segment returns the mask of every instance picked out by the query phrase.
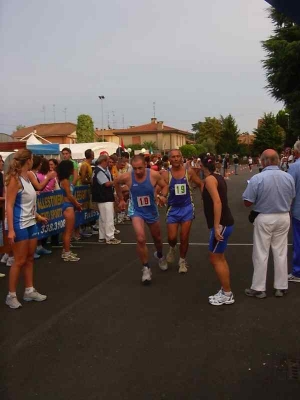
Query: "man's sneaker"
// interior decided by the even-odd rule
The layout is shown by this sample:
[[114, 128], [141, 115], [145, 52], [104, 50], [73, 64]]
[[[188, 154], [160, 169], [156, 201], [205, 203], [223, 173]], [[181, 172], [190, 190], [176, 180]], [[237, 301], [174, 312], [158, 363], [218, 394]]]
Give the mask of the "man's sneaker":
[[[63, 259], [67, 257], [68, 257], [68, 253], [63, 250], [61, 257]], [[71, 250], [70, 253], [73, 257], [77, 257], [77, 254], [72, 252]]]
[[13, 257], [9, 257], [6, 263], [6, 266], [11, 267], [13, 265], [14, 261], [14, 257], [12, 256]]
[[181, 273], [187, 273], [188, 269], [188, 266], [186, 260], [184, 259], [185, 260], [180, 260], [178, 265], [179, 267], [179, 268], [178, 272]]
[[266, 298], [267, 296], [265, 291], [257, 291], [250, 288], [249, 289], [245, 289], [245, 294], [250, 297], [255, 297], [261, 299]]
[[18, 300], [16, 296], [7, 295], [5, 304], [8, 305], [10, 308], [15, 309], [22, 307], [22, 305]]
[[6, 276], [5, 274], [1, 273], [0, 274], [0, 278], [2, 278]]
[[300, 283], [300, 277], [297, 277], [292, 274], [289, 274], [288, 277], [288, 281], [291, 282]]
[[104, 239], [99, 239], [98, 242], [102, 244], [106, 244], [106, 240]]
[[115, 236], [116, 235], [120, 234], [120, 230], [116, 229], [114, 231]]
[[285, 290], [279, 289], [275, 289], [275, 294], [274, 292], [275, 297], [282, 297], [288, 293], [288, 291], [286, 288]]
[[6, 264], [9, 257], [9, 254], [5, 253], [2, 257], [1, 259], [1, 263], [5, 263]]
[[62, 257], [65, 262], [76, 262], [80, 260], [80, 258], [79, 258], [72, 253], [67, 254], [67, 252], [64, 257]]
[[44, 248], [45, 247], [40, 247], [42, 248], [37, 248], [36, 250], [36, 254], [41, 255], [48, 255], [52, 254], [52, 251]]
[[221, 296], [223, 293], [223, 289], [222, 288], [214, 295], [209, 296], [208, 298], [211, 299], [215, 297]]
[[234, 297], [232, 292], [230, 296], [225, 295], [224, 291], [222, 289], [221, 293], [219, 292], [215, 295], [211, 297], [209, 297], [209, 302], [211, 305], [218, 306], [225, 304], [225, 305], [229, 305], [234, 303], [235, 302]]
[[155, 252], [154, 255], [155, 258], [158, 259], [159, 267], [162, 271], [166, 271], [168, 268], [168, 264], [166, 258], [163, 256], [162, 258], [158, 258], [157, 254], [157, 252]]
[[121, 240], [114, 238], [106, 241], [106, 244], [111, 245], [117, 245], [121, 243]]
[[176, 249], [176, 245], [175, 247], [171, 247], [170, 245], [168, 253], [166, 257], [167, 262], [170, 263], [174, 263], [175, 259]]
[[143, 267], [142, 272], [142, 282], [143, 284], [147, 284], [151, 283], [152, 275], [151, 269], [147, 267]]
[[37, 252], [35, 252], [34, 255], [34, 259], [39, 259], [40, 257], [39, 253], [38, 255]]
[[28, 293], [26, 293], [26, 290], [23, 297], [23, 300], [28, 302], [30, 301], [34, 301], [41, 302], [47, 299], [47, 296], [45, 295], [43, 295], [36, 291], [36, 289], [35, 288], [32, 292]]

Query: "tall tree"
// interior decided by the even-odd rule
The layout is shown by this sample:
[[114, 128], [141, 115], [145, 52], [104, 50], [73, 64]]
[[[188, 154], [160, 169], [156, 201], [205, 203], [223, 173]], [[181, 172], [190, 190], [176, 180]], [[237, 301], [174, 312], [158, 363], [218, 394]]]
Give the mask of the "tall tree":
[[265, 149], [271, 148], [280, 151], [283, 145], [284, 141], [284, 131], [277, 123], [275, 115], [272, 113], [264, 114], [264, 115], [258, 128], [254, 130], [256, 136], [253, 145], [254, 151], [258, 153], [262, 153]]
[[87, 143], [94, 142], [95, 133], [94, 132], [94, 124], [92, 118], [88, 115], [83, 114], [78, 116], [77, 121], [77, 129], [76, 127], [77, 141], [79, 143]]
[[226, 117], [221, 116], [222, 130], [221, 137], [216, 147], [218, 153], [222, 154], [227, 153], [232, 154], [238, 152], [239, 146], [238, 140], [239, 130], [236, 122], [234, 117], [230, 114]]
[[263, 66], [266, 72], [267, 80], [268, 83], [267, 88], [272, 97], [279, 101], [283, 101], [289, 113], [289, 122], [290, 128], [286, 137], [286, 145], [292, 145], [300, 134], [300, 26], [294, 23], [282, 14], [278, 12], [273, 8], [269, 8], [269, 17], [272, 21], [274, 25], [274, 34], [268, 39], [262, 42], [262, 45], [267, 54], [266, 58], [263, 62]]
[[25, 125], [20, 124], [16, 126], [16, 131], [20, 130], [26, 127]]

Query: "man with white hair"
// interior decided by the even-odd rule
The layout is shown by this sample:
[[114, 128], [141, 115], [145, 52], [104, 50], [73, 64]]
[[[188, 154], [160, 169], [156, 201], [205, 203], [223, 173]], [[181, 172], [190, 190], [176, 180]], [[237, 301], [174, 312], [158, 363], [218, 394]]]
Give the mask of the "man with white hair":
[[253, 210], [257, 215], [254, 221], [253, 246], [252, 260], [253, 260], [254, 271], [251, 288], [245, 290], [245, 295], [262, 299], [266, 297], [266, 278], [270, 246], [272, 248], [274, 263], [274, 281], [275, 297], [281, 297], [287, 293], [288, 283], [287, 258], [287, 247], [288, 233], [290, 225], [290, 216], [289, 214], [293, 198], [295, 197], [295, 186], [293, 178], [288, 174], [280, 170], [278, 153], [272, 149], [267, 149], [262, 153], [261, 158], [263, 168], [262, 172], [256, 175], [251, 178], [243, 195], [244, 204], [247, 207], [254, 205]]
[[300, 283], [300, 139], [294, 144], [294, 156], [296, 160], [295, 162], [289, 165], [288, 173], [292, 176], [295, 182], [296, 193], [296, 197], [294, 199], [291, 210], [292, 219], [293, 237], [293, 258], [292, 273], [288, 275], [288, 281]]

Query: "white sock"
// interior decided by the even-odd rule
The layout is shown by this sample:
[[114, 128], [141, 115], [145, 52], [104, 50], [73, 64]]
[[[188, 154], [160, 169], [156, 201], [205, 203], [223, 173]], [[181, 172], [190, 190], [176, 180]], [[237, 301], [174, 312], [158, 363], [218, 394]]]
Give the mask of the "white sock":
[[33, 292], [34, 290], [34, 288], [32, 287], [27, 287], [29, 288], [25, 288], [25, 293], [28, 294]]
[[227, 292], [223, 291], [226, 296], [230, 297], [232, 293], [231, 291], [229, 292]]
[[10, 292], [8, 293], [10, 297], [16, 297], [16, 292]]

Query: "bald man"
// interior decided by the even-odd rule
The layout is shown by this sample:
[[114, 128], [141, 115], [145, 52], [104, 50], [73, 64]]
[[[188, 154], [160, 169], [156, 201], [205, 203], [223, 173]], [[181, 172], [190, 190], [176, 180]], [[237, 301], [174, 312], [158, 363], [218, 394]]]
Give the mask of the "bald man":
[[243, 195], [244, 203], [246, 207], [252, 206], [257, 215], [254, 221], [253, 246], [253, 252], [252, 256], [254, 271], [251, 288], [245, 290], [246, 295], [252, 297], [256, 297], [261, 299], [266, 297], [266, 280], [268, 260], [270, 247], [272, 248], [274, 263], [274, 293], [276, 297], [281, 297], [287, 293], [288, 285], [287, 256], [288, 233], [290, 225], [290, 212], [292, 201], [295, 196], [295, 184], [293, 178], [288, 174], [280, 170], [279, 165], [279, 155], [274, 149], [267, 149], [261, 154], [262, 172], [256, 175], [251, 178]]

